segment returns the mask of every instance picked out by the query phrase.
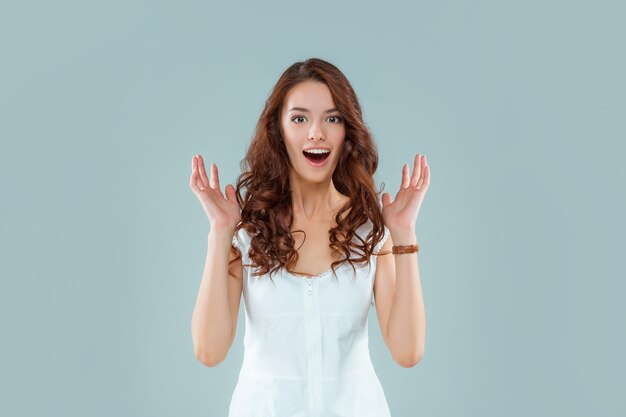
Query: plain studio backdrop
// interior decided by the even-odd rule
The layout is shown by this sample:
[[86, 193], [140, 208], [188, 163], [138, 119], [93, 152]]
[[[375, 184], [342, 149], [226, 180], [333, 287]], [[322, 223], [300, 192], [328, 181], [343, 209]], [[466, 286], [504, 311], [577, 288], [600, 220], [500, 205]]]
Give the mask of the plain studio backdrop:
[[233, 183], [265, 100], [280, 74], [294, 62], [317, 56], [339, 66], [354, 86], [379, 149], [380, 165], [374, 179], [395, 197], [403, 168], [417, 152], [427, 155], [433, 177], [416, 225], [427, 321], [425, 357], [416, 367], [403, 369], [390, 358], [372, 308], [369, 322], [371, 355], [394, 417], [430, 416], [626, 416], [625, 231], [626, 5], [617, 1], [480, 1], [437, 2], [394, 1], [282, 2], [118, 1], [4, 2], [0, 3], [0, 312], [2, 331], [0, 415], [9, 416], [225, 416], [243, 355], [243, 307], [236, 338], [226, 360], [212, 369], [195, 360], [189, 324], [204, 265], [209, 222], [188, 185], [193, 154], [218, 164], [222, 186]]

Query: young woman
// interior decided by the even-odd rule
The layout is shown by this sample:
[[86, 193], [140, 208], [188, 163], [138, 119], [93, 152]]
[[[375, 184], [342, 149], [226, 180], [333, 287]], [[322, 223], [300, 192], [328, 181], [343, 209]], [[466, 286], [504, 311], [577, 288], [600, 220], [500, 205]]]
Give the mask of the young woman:
[[408, 164], [403, 165], [401, 187], [392, 203], [390, 193], [384, 193], [380, 201], [372, 179], [378, 164], [377, 148], [365, 123], [357, 96], [343, 73], [331, 63], [313, 58], [291, 65], [280, 77], [265, 105], [243, 163], [244, 171], [237, 179], [237, 189], [228, 183], [222, 195], [217, 166], [212, 162], [208, 178], [201, 155], [193, 156], [190, 187], [201, 203], [210, 223], [206, 261], [191, 324], [195, 355], [204, 365], [215, 366], [224, 360], [235, 336], [240, 301], [243, 292], [245, 313], [244, 359], [230, 404], [229, 417], [289, 417], [390, 416], [389, 407], [369, 356], [367, 319], [370, 306], [375, 306], [383, 338], [394, 360], [403, 367], [412, 367], [423, 357], [425, 336], [425, 312], [419, 275], [415, 223], [431, 177], [425, 156], [416, 154], [411, 175]]

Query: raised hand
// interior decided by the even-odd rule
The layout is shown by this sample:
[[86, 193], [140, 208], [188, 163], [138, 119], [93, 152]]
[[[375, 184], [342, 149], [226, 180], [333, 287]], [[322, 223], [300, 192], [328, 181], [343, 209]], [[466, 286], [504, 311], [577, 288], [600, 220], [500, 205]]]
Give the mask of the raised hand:
[[241, 217], [241, 209], [237, 201], [235, 188], [230, 184], [225, 187], [226, 196], [223, 195], [220, 188], [218, 171], [217, 167], [213, 162], [211, 165], [211, 175], [210, 179], [207, 177], [202, 156], [198, 154], [193, 157], [192, 162], [192, 171], [190, 181], [190, 187], [199, 200], [210, 222], [211, 228], [225, 228], [234, 231]]
[[412, 229], [414, 230], [418, 214], [430, 182], [430, 170], [425, 156], [418, 153], [415, 158], [413, 172], [412, 176], [409, 176], [409, 168], [408, 163], [404, 165], [402, 171], [402, 178], [400, 190], [396, 195], [395, 200], [391, 203], [391, 195], [388, 193], [383, 193], [382, 198], [382, 213], [385, 224], [389, 229]]

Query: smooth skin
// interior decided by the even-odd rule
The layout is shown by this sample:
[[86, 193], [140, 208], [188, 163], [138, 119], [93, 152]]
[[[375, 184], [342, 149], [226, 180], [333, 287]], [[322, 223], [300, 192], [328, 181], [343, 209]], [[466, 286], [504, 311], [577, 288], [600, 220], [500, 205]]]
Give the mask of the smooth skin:
[[230, 248], [235, 229], [240, 219], [240, 209], [237, 201], [234, 187], [229, 183], [225, 189], [225, 195], [221, 192], [218, 169], [214, 163], [211, 164], [211, 178], [207, 176], [202, 155], [195, 155], [192, 159], [192, 171], [190, 181], [190, 187], [200, 202], [210, 222], [210, 231], [208, 235], [207, 252], [204, 270], [193, 313], [191, 327], [195, 356], [199, 361], [207, 366], [215, 366], [224, 360], [236, 334], [237, 320], [242, 290], [242, 260], [231, 263], [229, 268], [229, 262], [237, 255], [231, 252]]
[[[420, 277], [417, 253], [410, 253], [378, 257], [374, 288], [375, 300], [379, 324], [386, 344], [395, 361], [403, 367], [413, 367], [423, 358], [425, 346], [426, 316]], [[414, 158], [413, 174], [410, 175], [408, 163], [403, 166], [400, 189], [392, 203], [390, 193], [382, 193], [382, 215], [386, 226], [390, 231], [390, 236], [382, 247], [382, 251], [392, 250], [392, 245], [412, 245], [417, 243], [415, 231], [416, 220], [430, 182], [430, 169], [424, 155], [418, 154]]]
[[[306, 231], [306, 241], [302, 233], [293, 233], [299, 258], [293, 273], [305, 276], [326, 272], [335, 259], [331, 254], [328, 230], [335, 225], [334, 218], [338, 210], [348, 201], [348, 197], [339, 193], [332, 182], [332, 174], [338, 162], [340, 148], [345, 138], [345, 125], [335, 107], [330, 91], [325, 84], [313, 81], [305, 81], [296, 85], [288, 92], [281, 110], [280, 125], [291, 166], [289, 174], [294, 215], [292, 230]], [[190, 187], [201, 203], [211, 225], [208, 241], [207, 259], [192, 321], [192, 331], [196, 356], [206, 366], [214, 366], [224, 359], [234, 339], [242, 288], [242, 261], [234, 262], [228, 271], [228, 263], [234, 256], [230, 251], [230, 245], [240, 214], [233, 185], [227, 184], [224, 195], [220, 190], [218, 168], [211, 163], [211, 178], [207, 176], [201, 154], [192, 158]], [[378, 319], [382, 334], [394, 360], [404, 367], [414, 366], [424, 354], [425, 316], [416, 253], [399, 255], [383, 255], [378, 258], [374, 290]], [[406, 163], [402, 169], [402, 183], [393, 203], [388, 192], [382, 195], [383, 219], [391, 234], [383, 246], [382, 251], [391, 251], [391, 246], [397, 241], [401, 245], [416, 244], [415, 223], [430, 181], [430, 171], [424, 155], [416, 154], [413, 175], [409, 176], [409, 167]], [[308, 163], [301, 151], [312, 147], [324, 147], [332, 149], [325, 167], [315, 167]]]
[[[301, 230], [305, 233], [292, 233], [299, 257], [293, 272], [304, 276], [317, 275], [327, 271], [333, 262], [339, 260], [339, 255], [333, 256], [331, 251], [328, 231], [336, 225], [334, 218], [342, 206], [348, 203], [349, 197], [341, 194], [334, 186], [332, 175], [339, 161], [340, 151], [345, 139], [345, 122], [336, 109], [329, 89], [325, 84], [313, 81], [306, 81], [298, 84], [290, 89], [285, 98], [280, 117], [280, 127], [290, 162], [289, 179], [294, 220], [291, 231]], [[303, 154], [303, 150], [311, 148], [327, 148], [331, 151], [324, 167], [313, 167]]]

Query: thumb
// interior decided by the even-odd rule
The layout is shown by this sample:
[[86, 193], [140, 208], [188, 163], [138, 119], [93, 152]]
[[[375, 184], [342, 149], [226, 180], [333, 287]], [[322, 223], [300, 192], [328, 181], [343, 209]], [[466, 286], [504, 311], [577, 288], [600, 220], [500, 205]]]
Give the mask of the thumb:
[[391, 202], [391, 196], [390, 194], [385, 192], [384, 194], [383, 192], [382, 199], [383, 207], [389, 205]]
[[233, 202], [237, 202], [236, 193], [235, 188], [230, 184], [229, 184], [225, 187], [226, 199], [229, 201]]

